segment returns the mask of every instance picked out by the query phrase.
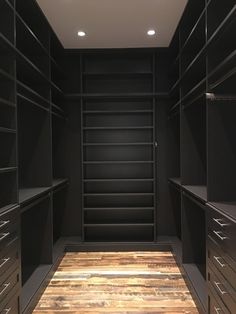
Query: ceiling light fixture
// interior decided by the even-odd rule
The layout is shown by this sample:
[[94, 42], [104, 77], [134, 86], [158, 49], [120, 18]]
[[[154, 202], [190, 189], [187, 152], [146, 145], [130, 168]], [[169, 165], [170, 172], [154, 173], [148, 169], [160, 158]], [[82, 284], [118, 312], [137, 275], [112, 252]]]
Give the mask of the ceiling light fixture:
[[81, 37], [85, 37], [86, 35], [87, 34], [83, 31], [78, 31], [78, 36]]
[[154, 36], [156, 34], [155, 30], [151, 29], [149, 30], [148, 30], [147, 34], [150, 36]]

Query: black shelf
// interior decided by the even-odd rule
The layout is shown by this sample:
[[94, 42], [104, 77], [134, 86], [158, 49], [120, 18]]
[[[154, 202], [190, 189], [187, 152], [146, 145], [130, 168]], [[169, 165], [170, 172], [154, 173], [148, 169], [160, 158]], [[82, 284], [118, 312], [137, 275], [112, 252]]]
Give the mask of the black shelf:
[[132, 114], [141, 113], [139, 114], [148, 113], [153, 113], [153, 111], [151, 110], [115, 110], [117, 111], [113, 110], [91, 110], [89, 111], [83, 111], [84, 114]]
[[207, 200], [207, 186], [203, 186], [193, 185], [192, 186], [186, 185], [182, 185], [182, 188], [200, 200], [204, 202], [208, 201]]
[[19, 203], [22, 204], [26, 203], [40, 197], [41, 196], [50, 192], [51, 187], [36, 187], [32, 188], [20, 188], [19, 191]]
[[131, 224], [127, 223], [120, 224], [116, 223], [110, 224], [106, 223], [108, 224], [101, 224], [97, 223], [99, 224], [84, 224], [85, 227], [140, 227], [138, 226], [143, 227], [149, 226], [153, 227], [154, 225], [155, 224], [147, 223], [135, 223]]
[[142, 179], [138, 178], [140, 179], [134, 178], [118, 178], [106, 179], [102, 179], [96, 178], [98, 179], [85, 179], [82, 181], [87, 182], [113, 182], [111, 181], [118, 182], [126, 182], [124, 181], [133, 182], [138, 182], [142, 181], [140, 182], [150, 181], [154, 181], [154, 179], [152, 178], [140, 178]]
[[115, 210], [119, 211], [120, 210], [135, 210], [133, 211], [140, 210], [146, 211], [148, 210], [152, 210], [153, 212], [154, 208], [155, 207], [113, 207], [115, 208], [109, 207], [105, 207], [103, 208], [99, 207], [96, 207], [92, 208], [84, 208], [84, 211], [88, 211], [92, 210], [91, 211], [95, 210], [100, 211], [105, 210], [103, 211], [107, 210], [110, 211]]
[[124, 78], [124, 77], [127, 78], [146, 77], [150, 77], [152, 78], [153, 73], [151, 72], [96, 72], [84, 72], [81, 74], [85, 77], [92, 77], [100, 79], [100, 78], [104, 77], [115, 78], [119, 77]]
[[88, 161], [82, 162], [86, 165], [103, 164], [149, 164], [149, 163], [153, 164], [154, 162], [155, 161], [150, 161], [146, 160], [148, 161]]
[[57, 188], [68, 184], [68, 179], [66, 178], [54, 178], [52, 184], [52, 186], [54, 190], [57, 189]]
[[169, 178], [169, 180], [172, 184], [173, 183], [178, 186], [181, 187], [181, 178]]
[[[154, 142], [154, 99], [156, 95], [153, 86], [153, 57], [149, 54], [143, 54], [141, 60], [137, 62], [136, 57], [129, 58], [128, 54], [117, 53], [110, 55], [86, 55], [82, 60], [82, 94], [70, 94], [68, 99], [82, 99], [82, 111], [83, 181], [83, 232], [85, 241], [121, 241], [125, 238], [136, 241], [142, 240], [155, 240], [154, 205]], [[127, 225], [132, 230], [127, 234]], [[149, 224], [137, 224], [145, 221]], [[126, 210], [127, 206], [133, 210]]]
[[147, 126], [127, 127], [129, 126], [125, 127], [114, 127], [110, 126], [112, 127], [84, 127], [83, 130], [87, 130], [92, 131], [92, 130], [96, 131], [103, 130], [146, 130], [146, 129], [148, 130], [152, 130], [153, 128], [153, 126]]
[[109, 196], [107, 197], [112, 196], [154, 196], [154, 193], [84, 193], [84, 197], [87, 197], [92, 196], [90, 197], [97, 196]]
[[143, 143], [139, 142], [129, 143], [124, 142], [122, 143], [84, 143], [83, 146], [149, 146], [154, 144], [152, 143]]
[[6, 168], [0, 168], [0, 174], [3, 173], [15, 172], [17, 169], [17, 167], [8, 167]]
[[87, 99], [133, 99], [137, 98], [142, 99], [151, 99], [156, 95], [152, 93], [118, 93], [120, 94], [114, 93], [85, 93], [79, 94], [73, 93], [71, 94], [67, 94], [66, 97], [70, 99], [80, 99], [81, 97]]

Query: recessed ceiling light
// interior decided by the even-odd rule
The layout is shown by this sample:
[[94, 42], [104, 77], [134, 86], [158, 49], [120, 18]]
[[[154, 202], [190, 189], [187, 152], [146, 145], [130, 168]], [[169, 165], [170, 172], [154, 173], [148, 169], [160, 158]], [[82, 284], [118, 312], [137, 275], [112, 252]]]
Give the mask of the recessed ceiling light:
[[81, 37], [85, 37], [86, 35], [87, 34], [83, 31], [78, 31], [78, 36]]
[[147, 34], [150, 36], [154, 36], [156, 34], [155, 30], [151, 29], [149, 30], [148, 30]]

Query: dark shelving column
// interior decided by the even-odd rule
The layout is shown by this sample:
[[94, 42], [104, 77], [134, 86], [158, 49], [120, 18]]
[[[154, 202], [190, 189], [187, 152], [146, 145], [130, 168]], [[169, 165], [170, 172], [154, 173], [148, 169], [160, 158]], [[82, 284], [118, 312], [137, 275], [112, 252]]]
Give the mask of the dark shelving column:
[[[172, 99], [180, 87], [180, 101], [176, 100], [172, 103], [169, 116], [170, 168], [170, 192], [173, 215], [180, 212], [178, 193], [181, 193], [181, 218], [182, 224], [181, 233], [183, 261], [184, 268], [205, 310], [207, 310], [207, 290], [208, 292], [208, 310], [211, 314], [216, 303], [219, 310], [225, 312], [224, 297], [220, 294], [217, 286], [212, 285], [213, 278], [222, 278], [214, 266], [219, 266], [213, 256], [213, 252], [218, 252], [217, 260], [224, 261], [228, 260], [225, 244], [231, 245], [231, 238], [226, 237], [228, 225], [233, 231], [236, 216], [235, 197], [235, 185], [234, 180], [236, 172], [235, 135], [235, 83], [236, 45], [233, 39], [236, 28], [236, 21], [235, 17], [236, 7], [234, 1], [223, 2], [219, 0], [201, 1], [189, 1], [175, 37], [180, 36], [180, 45], [178, 55], [172, 67], [172, 73], [176, 73], [176, 62], [179, 63], [179, 77], [173, 85], [171, 91]], [[176, 40], [172, 40], [171, 52], [174, 56]], [[219, 300], [215, 302], [217, 294]], [[181, 179], [177, 178], [179, 172]], [[180, 159], [175, 157], [180, 154]], [[224, 270], [220, 267], [220, 272]]]
[[219, 1], [209, 2], [207, 9], [208, 17], [208, 38], [212, 41], [207, 53], [208, 61], [208, 82], [207, 105], [208, 127], [207, 137], [208, 143], [208, 199], [211, 204], [234, 219], [236, 210], [235, 179], [236, 171], [235, 162], [236, 158], [235, 123], [234, 119], [235, 113], [235, 105], [236, 101], [235, 90], [236, 77], [235, 73], [236, 65], [236, 44], [232, 39], [236, 29], [236, 21], [235, 17], [236, 7], [234, 1], [229, 1], [225, 6]]
[[0, 212], [14, 206], [17, 202], [17, 173], [16, 150], [16, 101], [15, 78], [15, 60], [13, 46], [14, 48], [14, 8], [6, 1], [2, 1], [0, 8], [0, 27], [1, 31], [0, 38], [0, 81], [1, 85], [0, 94], [0, 140], [1, 144], [0, 163], [0, 185], [1, 189], [0, 196]]
[[185, 12], [180, 23], [177, 31], [170, 47], [173, 61], [172, 69], [173, 85], [171, 89], [171, 103], [168, 122], [169, 130], [169, 191], [172, 214], [175, 219], [176, 229], [176, 234], [181, 241], [182, 247], [182, 258], [183, 266], [204, 310], [207, 308], [206, 272], [206, 226], [205, 204], [207, 201], [207, 102], [206, 98], [207, 76], [207, 59], [205, 53], [207, 44], [206, 31], [206, 24], [207, 20], [205, 0], [199, 1], [189, 1]]
[[83, 56], [82, 86], [84, 95], [82, 111], [83, 119], [82, 131], [83, 167], [83, 199], [84, 241], [153, 241], [155, 228], [154, 215], [155, 210], [154, 173], [153, 145], [154, 139], [154, 100], [151, 94], [153, 90], [153, 65], [152, 54], [132, 56], [119, 54], [101, 54], [96, 56], [87, 54]]

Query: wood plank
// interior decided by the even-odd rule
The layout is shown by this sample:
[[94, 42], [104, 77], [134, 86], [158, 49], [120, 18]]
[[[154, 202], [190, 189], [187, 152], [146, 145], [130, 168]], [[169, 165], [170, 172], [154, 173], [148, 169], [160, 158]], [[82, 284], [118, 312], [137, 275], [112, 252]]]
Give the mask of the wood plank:
[[78, 314], [99, 314], [103, 313], [116, 314], [131, 314], [135, 313], [142, 314], [154, 313], [169, 314], [177, 314], [181, 313], [198, 314], [199, 312], [182, 274], [171, 252], [89, 252], [75, 253], [71, 252], [65, 254], [61, 260], [60, 264], [53, 277], [41, 298], [33, 313], [38, 314], [51, 314], [55, 313]]

